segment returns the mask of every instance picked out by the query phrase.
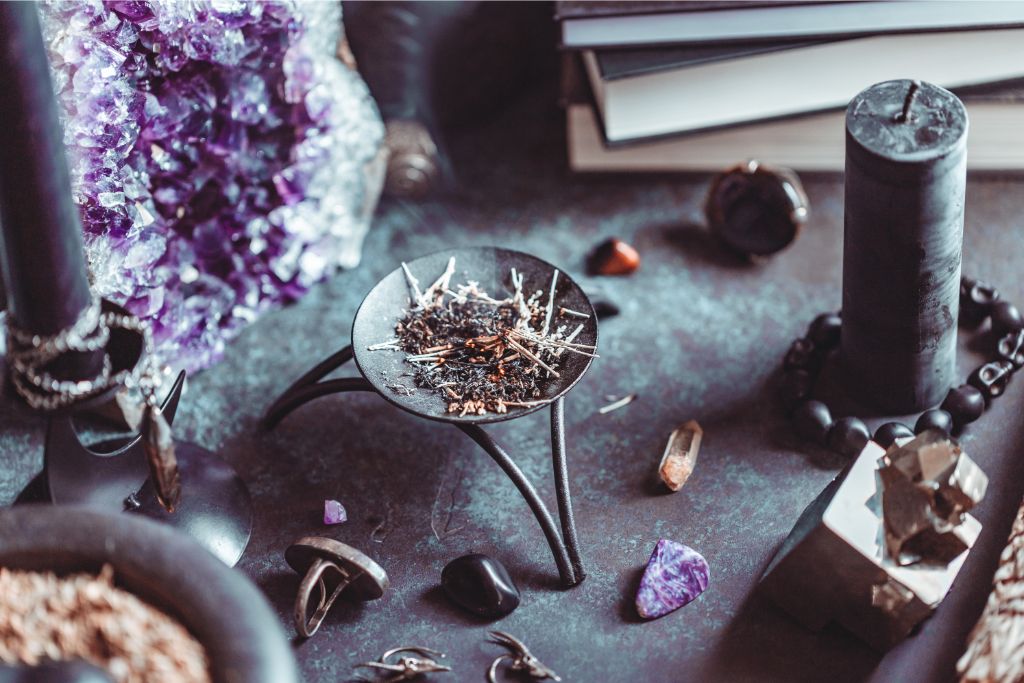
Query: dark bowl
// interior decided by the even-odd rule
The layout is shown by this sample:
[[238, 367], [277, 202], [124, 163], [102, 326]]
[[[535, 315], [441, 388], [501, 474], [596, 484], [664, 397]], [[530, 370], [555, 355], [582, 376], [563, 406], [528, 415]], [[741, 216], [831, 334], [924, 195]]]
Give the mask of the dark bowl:
[[281, 625], [263, 595], [243, 574], [230, 568], [194, 542], [168, 527], [134, 514], [109, 514], [78, 506], [22, 505], [0, 511], [0, 566], [19, 570], [52, 571], [57, 573], [98, 572], [104, 564], [111, 564], [116, 584], [179, 620], [204, 646], [209, 658], [213, 680], [219, 683], [298, 683], [299, 679], [294, 657]]
[[[571, 353], [564, 353], [558, 366], [559, 378], [551, 377], [544, 385], [537, 406], [509, 408], [507, 413], [466, 414], [448, 413], [444, 398], [437, 392], [415, 388], [403, 352], [386, 350], [370, 351], [368, 347], [394, 338], [395, 326], [409, 308], [410, 292], [405, 273], [400, 266], [381, 280], [367, 295], [357, 311], [353, 325], [352, 342], [355, 360], [361, 373], [386, 400], [405, 410], [425, 418], [458, 424], [499, 422], [522, 416], [541, 408], [568, 392], [581, 378], [592, 362], [592, 357]], [[524, 275], [524, 295], [537, 290], [549, 291], [556, 267], [527, 253], [492, 247], [477, 247], [446, 250], [418, 258], [406, 264], [424, 290], [445, 271], [450, 257], [456, 257], [455, 273], [450, 281], [453, 287], [471, 280], [478, 282], [481, 288], [494, 298], [504, 298], [512, 293], [511, 268]], [[560, 271], [556, 286], [555, 304], [589, 315], [588, 319], [573, 318], [561, 320], [572, 326], [583, 322], [583, 329], [575, 342], [596, 347], [598, 335], [597, 317], [587, 295], [564, 271]], [[398, 394], [393, 388], [396, 384], [415, 391]]]

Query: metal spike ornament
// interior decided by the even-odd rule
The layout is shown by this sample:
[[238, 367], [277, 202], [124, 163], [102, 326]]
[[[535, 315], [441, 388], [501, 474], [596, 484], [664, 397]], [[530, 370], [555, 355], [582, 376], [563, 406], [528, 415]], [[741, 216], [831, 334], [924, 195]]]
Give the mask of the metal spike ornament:
[[[157, 387], [160, 382], [160, 374], [154, 350], [153, 333], [149, 325], [141, 324], [143, 352], [138, 368], [138, 374], [125, 384], [127, 390], [118, 394], [118, 402], [130, 426], [134, 416], [141, 416], [137, 426], [146, 463], [150, 469], [150, 478], [160, 506], [170, 514], [181, 499], [181, 476], [178, 470], [178, 459], [174, 452], [174, 437], [171, 431], [171, 426], [160, 407], [160, 400], [157, 396]], [[136, 394], [132, 388], [137, 388], [142, 397], [138, 408], [131, 407]]]
[[141, 427], [142, 445], [158, 501], [167, 512], [172, 513], [180, 499], [181, 491], [181, 484], [171, 427], [152, 395], [147, 396]]

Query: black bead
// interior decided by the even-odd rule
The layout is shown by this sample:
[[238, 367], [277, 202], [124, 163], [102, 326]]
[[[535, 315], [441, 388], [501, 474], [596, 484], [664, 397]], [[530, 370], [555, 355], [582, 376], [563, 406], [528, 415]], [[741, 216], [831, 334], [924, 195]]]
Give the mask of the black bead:
[[825, 313], [816, 317], [809, 326], [807, 336], [820, 349], [827, 352], [839, 346], [841, 334], [842, 318], [838, 313]]
[[1000, 297], [999, 292], [989, 284], [968, 278], [962, 278], [960, 288], [960, 305], [959, 322], [962, 326], [972, 329], [980, 325], [990, 314], [992, 306]]
[[509, 614], [520, 604], [520, 592], [506, 569], [499, 561], [482, 554], [470, 554], [455, 559], [448, 563], [443, 570], [441, 580], [444, 591], [455, 603], [472, 612], [488, 618], [499, 618]]
[[1005, 360], [997, 360], [985, 364], [977, 368], [968, 378], [968, 383], [981, 391], [987, 403], [999, 396], [1004, 392], [1014, 369], [1013, 364]]
[[915, 426], [915, 433], [920, 434], [925, 431], [930, 430], [938, 430], [948, 435], [952, 432], [953, 426], [953, 419], [948, 411], [941, 409], [930, 409], [921, 414]]
[[1007, 301], [996, 301], [991, 308], [991, 318], [992, 328], [998, 336], [1002, 337], [1007, 334], [1024, 328], [1024, 319], [1018, 309], [1011, 303]]
[[950, 390], [940, 406], [942, 410], [950, 414], [955, 429], [959, 429], [981, 417], [985, 408], [985, 397], [977, 387], [966, 384]]
[[889, 422], [880, 426], [875, 432], [874, 439], [881, 447], [887, 449], [895, 443], [896, 439], [901, 438], [913, 437], [914, 433], [909, 427], [902, 423], [896, 422]]
[[1018, 369], [1024, 366], [1024, 330], [1018, 330], [1005, 334], [999, 341], [997, 345], [997, 352], [1000, 358], [1013, 363], [1014, 367]]
[[813, 378], [807, 370], [795, 369], [784, 372], [780, 388], [780, 397], [787, 412], [792, 410], [800, 403], [810, 397], [813, 387]]
[[842, 455], [851, 458], [858, 456], [870, 439], [870, 433], [866, 424], [857, 417], [844, 417], [835, 421], [827, 434], [827, 444], [828, 448]]
[[784, 359], [784, 369], [789, 370], [801, 369], [811, 372], [816, 368], [818, 357], [816, 353], [816, 346], [810, 339], [805, 338], [795, 340], [790, 347]]
[[797, 406], [792, 418], [795, 431], [803, 439], [814, 442], [820, 445], [825, 445], [827, 436], [832, 425], [832, 417], [828, 406], [818, 400], [808, 400]]

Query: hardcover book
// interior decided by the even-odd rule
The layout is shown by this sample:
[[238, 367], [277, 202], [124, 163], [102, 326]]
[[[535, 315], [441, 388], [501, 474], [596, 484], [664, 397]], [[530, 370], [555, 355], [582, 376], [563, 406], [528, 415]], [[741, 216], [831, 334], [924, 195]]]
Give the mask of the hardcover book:
[[820, 39], [898, 33], [1024, 26], [1024, 2], [1017, 0], [890, 0], [854, 2], [664, 2], [557, 2], [556, 16], [561, 20], [563, 46], [573, 49], [713, 43]]
[[583, 51], [583, 61], [608, 141], [613, 144], [780, 118], [844, 107], [851, 97], [869, 84], [907, 75], [951, 88], [1008, 80], [1024, 76], [1024, 29], [989, 30], [881, 36], [807, 44], [773, 45], [770, 50], [751, 53], [746, 47], [735, 51], [698, 49], [688, 54], [678, 49], [668, 56], [680, 65], [668, 69], [663, 60], [657, 69], [642, 69], [635, 75], [610, 78], [602, 73], [602, 58], [606, 74], [613, 65], [619, 74], [628, 69], [624, 60], [593, 51]]

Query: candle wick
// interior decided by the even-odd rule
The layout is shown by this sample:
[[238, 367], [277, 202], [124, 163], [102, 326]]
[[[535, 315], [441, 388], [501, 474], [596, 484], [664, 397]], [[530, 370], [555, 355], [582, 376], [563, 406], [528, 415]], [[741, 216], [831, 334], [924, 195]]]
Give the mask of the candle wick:
[[905, 98], [902, 111], [895, 116], [895, 120], [898, 122], [905, 123], [911, 120], [910, 109], [914, 101], [915, 97], [921, 86], [921, 82], [918, 80], [913, 80], [911, 83]]

